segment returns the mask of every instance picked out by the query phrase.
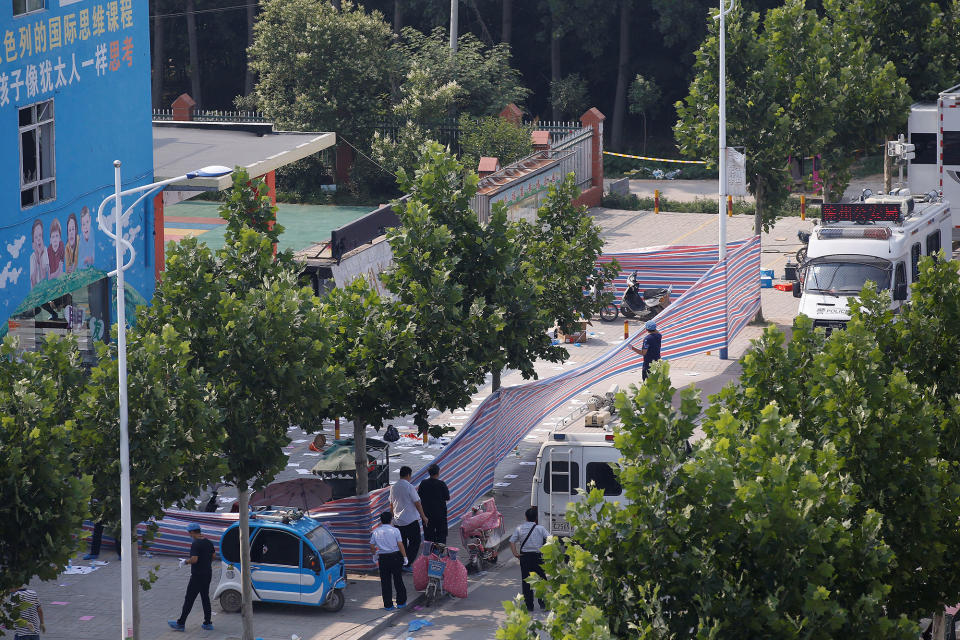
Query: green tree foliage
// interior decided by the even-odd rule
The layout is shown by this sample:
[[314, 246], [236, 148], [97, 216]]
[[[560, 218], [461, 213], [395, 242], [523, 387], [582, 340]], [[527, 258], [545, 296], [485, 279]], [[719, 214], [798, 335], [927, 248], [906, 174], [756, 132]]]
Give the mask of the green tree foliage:
[[365, 145], [382, 110], [383, 98], [389, 91], [389, 76], [394, 65], [390, 29], [379, 12], [369, 13], [347, 0], [338, 12], [328, 0], [263, 0], [261, 13], [255, 28], [255, 41], [249, 52], [250, 63], [259, 78], [251, 102], [276, 121], [279, 127], [303, 130], [331, 131]]
[[[566, 551], [555, 542], [544, 548], [548, 580], [535, 585], [555, 614], [545, 622], [549, 637], [601, 638], [744, 637], [811, 638], [914, 638], [914, 623], [885, 616], [882, 605], [889, 589], [883, 579], [894, 554], [881, 537], [881, 516], [874, 510], [858, 508], [859, 487], [843, 469], [842, 455], [831, 442], [819, 442], [803, 437], [795, 423], [772, 402], [759, 411], [738, 413], [714, 404], [701, 425], [705, 436], [688, 455], [687, 446], [701, 409], [695, 390], [682, 390], [678, 409], [671, 403], [677, 392], [669, 383], [668, 366], [657, 367], [643, 386], [617, 398], [624, 424], [615, 441], [623, 456], [619, 478], [630, 504], [621, 507], [604, 501], [602, 491], [595, 489], [568, 515], [575, 529]], [[534, 637], [509, 632], [528, 625], [522, 612], [512, 611], [504, 637]]]
[[[773, 224], [778, 206], [786, 197], [789, 177], [784, 169], [789, 155], [824, 155], [828, 195], [842, 192], [849, 177], [849, 165], [852, 151], [903, 120], [909, 103], [905, 82], [897, 76], [894, 67], [882, 57], [871, 53], [864, 41], [850, 41], [842, 29], [808, 9], [801, 0], [789, 0], [781, 7], [769, 10], [762, 24], [759, 15], [734, 8], [727, 21], [727, 144], [746, 146], [748, 188], [757, 200], [755, 223], [757, 232]], [[711, 24], [694, 66], [695, 76], [686, 99], [677, 104], [678, 118], [674, 131], [683, 153], [703, 158], [716, 158], [718, 117], [718, 25]]]
[[478, 177], [435, 143], [424, 144], [421, 166], [413, 177], [401, 171], [400, 186], [429, 218], [423, 221], [424, 232], [442, 229], [451, 236], [449, 252], [459, 258], [449, 271], [449, 278], [463, 289], [459, 316], [471, 319], [473, 331], [466, 357], [479, 370], [492, 372], [494, 389], [499, 388], [499, 374], [506, 367], [519, 370], [525, 378], [535, 377], [534, 362], [541, 358], [550, 361], [561, 361], [569, 356], [562, 347], [552, 345], [547, 333], [551, 320], [549, 311], [541, 306], [532, 266], [526, 258], [519, 240], [520, 226], [510, 223], [503, 203], [495, 203], [487, 224], [481, 224], [469, 204], [477, 189]]
[[410, 70], [417, 70], [428, 75], [437, 84], [457, 83], [462, 92], [457, 98], [457, 111], [475, 116], [497, 115], [508, 103], [522, 104], [529, 92], [523, 85], [520, 74], [511, 65], [510, 47], [502, 43], [487, 47], [470, 33], [459, 36], [455, 55], [450, 53], [448, 32], [442, 27], [437, 27], [427, 35], [409, 27], [403, 30], [402, 37], [394, 49], [401, 61], [398, 80], [401, 84], [410, 80]]
[[459, 120], [460, 133], [461, 161], [466, 168], [476, 170], [480, 157], [487, 156], [496, 157], [502, 166], [506, 166], [529, 155], [533, 152], [531, 135], [532, 127], [515, 123], [499, 116], [488, 116], [476, 118], [463, 114]]
[[538, 210], [535, 223], [520, 222], [523, 250], [533, 269], [532, 277], [539, 287], [539, 306], [548, 312], [550, 319], [565, 333], [572, 333], [580, 318], [589, 319], [599, 312], [604, 304], [595, 297], [584, 295], [584, 288], [593, 285], [601, 291], [618, 275], [619, 267], [616, 261], [596, 267], [597, 259], [602, 255], [604, 242], [601, 236], [601, 228], [594, 223], [585, 206], [574, 206], [573, 201], [581, 194], [576, 185], [576, 176], [571, 172], [562, 182], [550, 185], [546, 199]]
[[825, 0], [823, 4], [826, 11], [850, 41], [862, 40], [868, 43], [872, 52], [891, 61], [895, 65], [897, 74], [906, 79], [912, 99], [920, 101], [934, 101], [939, 92], [956, 84], [960, 79], [960, 55], [957, 50], [956, 37], [960, 28], [960, 4], [955, 0], [937, 3], [926, 0], [906, 0], [902, 2], [890, 3], [879, 0]]
[[551, 104], [560, 114], [562, 118], [577, 118], [590, 107], [590, 100], [587, 81], [578, 73], [573, 73], [550, 83], [550, 98]]
[[[275, 216], [269, 201], [236, 197], [236, 190], [252, 189], [265, 194], [263, 179], [252, 180], [241, 168], [234, 171], [234, 200], [253, 202], [261, 209], [256, 212], [228, 203], [220, 213], [231, 218], [226, 237], [226, 246], [214, 253], [194, 240], [185, 240], [169, 248], [165, 275], [158, 285], [153, 304], [138, 315], [138, 331], [159, 336], [172, 329], [189, 345], [189, 367], [203, 370], [211, 388], [208, 400], [218, 412], [223, 438], [211, 444], [225, 464], [224, 480], [237, 488], [240, 502], [241, 552], [245, 596], [243, 600], [244, 640], [253, 639], [247, 511], [250, 490], [264, 487], [287, 463], [281, 447], [288, 443], [287, 428], [296, 423], [309, 430], [318, 426], [330, 403], [340, 393], [341, 371], [330, 363], [329, 328], [325, 314], [318, 313], [319, 300], [297, 283], [298, 272], [288, 251], [275, 257], [266, 222]], [[256, 229], [246, 225], [246, 220], [256, 220]], [[238, 214], [246, 219], [237, 224]]]
[[[76, 535], [86, 514], [90, 492], [90, 481], [75, 474], [71, 445], [76, 425], [72, 415], [85, 383], [75, 341], [49, 337], [37, 352], [21, 352], [13, 338], [7, 337], [0, 346], [0, 496], [4, 507], [4, 517], [0, 519], [0, 594], [16, 588], [37, 577], [48, 581], [56, 577], [76, 550]], [[0, 603], [0, 622], [9, 620], [8, 602], [4, 598]]]

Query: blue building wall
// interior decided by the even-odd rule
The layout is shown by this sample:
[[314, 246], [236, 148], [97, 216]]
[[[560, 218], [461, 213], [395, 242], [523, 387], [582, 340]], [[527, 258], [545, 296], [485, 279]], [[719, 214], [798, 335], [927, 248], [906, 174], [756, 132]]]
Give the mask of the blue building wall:
[[[103, 291], [108, 291], [102, 277], [114, 268], [114, 245], [97, 227], [96, 212], [102, 200], [114, 190], [113, 160], [121, 159], [124, 188], [153, 181], [148, 4], [145, 0], [46, 0], [44, 9], [14, 17], [15, 0], [0, 0], [0, 186], [2, 202], [0, 217], [0, 335], [19, 326], [16, 319], [60, 296], [62, 306], [65, 294], [99, 280]], [[52, 99], [54, 108], [55, 199], [25, 208], [21, 206], [21, 181], [20, 108]], [[134, 301], [150, 300], [154, 286], [152, 210], [141, 205], [132, 215], [125, 233], [137, 250], [136, 264], [125, 274]], [[55, 248], [55, 229], [59, 228], [62, 248]], [[74, 247], [67, 246], [75, 228], [78, 239]], [[46, 270], [41, 254], [47, 253]], [[101, 318], [109, 326], [111, 316]]]

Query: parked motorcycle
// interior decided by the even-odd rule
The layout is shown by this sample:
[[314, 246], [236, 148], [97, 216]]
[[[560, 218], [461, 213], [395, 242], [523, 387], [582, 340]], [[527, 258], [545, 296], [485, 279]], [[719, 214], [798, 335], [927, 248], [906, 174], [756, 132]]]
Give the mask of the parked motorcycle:
[[496, 563], [498, 558], [498, 546], [504, 534], [503, 517], [497, 509], [494, 498], [490, 498], [471, 508], [471, 513], [463, 518], [460, 529], [462, 542], [469, 554], [467, 566], [468, 571], [483, 571], [489, 566]]
[[637, 270], [627, 278], [627, 288], [622, 298], [619, 310], [625, 317], [632, 318], [636, 317], [642, 320], [650, 320], [670, 305], [670, 297], [672, 290], [672, 285], [665, 288], [654, 288], [641, 291], [639, 287]]
[[615, 320], [619, 313], [617, 308], [610, 296], [600, 289], [595, 284], [591, 284], [589, 291], [589, 295], [594, 298], [599, 302], [604, 302], [599, 312], [600, 319], [607, 322]]

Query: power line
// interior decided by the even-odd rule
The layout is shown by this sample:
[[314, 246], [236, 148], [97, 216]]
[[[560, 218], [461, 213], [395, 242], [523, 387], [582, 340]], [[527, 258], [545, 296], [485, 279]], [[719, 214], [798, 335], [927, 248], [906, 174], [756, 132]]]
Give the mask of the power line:
[[[194, 10], [192, 13], [195, 15], [198, 14], [222, 12], [226, 11], [242, 9], [246, 9], [248, 5], [244, 4], [245, 5], [238, 5], [226, 7], [215, 8]], [[156, 14], [149, 16], [152, 19], [170, 17], [182, 17], [187, 15], [191, 12], [183, 12], [160, 14]]]

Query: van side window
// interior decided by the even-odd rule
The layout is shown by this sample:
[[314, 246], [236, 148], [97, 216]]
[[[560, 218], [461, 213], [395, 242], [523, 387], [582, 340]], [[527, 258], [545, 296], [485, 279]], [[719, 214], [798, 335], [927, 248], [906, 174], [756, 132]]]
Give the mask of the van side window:
[[940, 230], [938, 229], [926, 237], [926, 255], [934, 255], [941, 249], [941, 241]]
[[[555, 461], [547, 463], [544, 475], [543, 485], [545, 493], [550, 494], [552, 490], [562, 493], [573, 493], [580, 487], [579, 482], [579, 464], [575, 462], [570, 463], [571, 469], [568, 475], [568, 461]], [[568, 478], [572, 481], [568, 484]], [[572, 487], [567, 485], [572, 483]]]
[[605, 496], [618, 496], [622, 494], [622, 488], [614, 471], [612, 463], [606, 462], [589, 462], [586, 466], [586, 482], [588, 486], [592, 483], [595, 483], [597, 488], [603, 490]]
[[220, 549], [222, 557], [229, 562], [236, 564], [240, 562], [239, 526], [228, 531], [224, 537]]
[[251, 562], [266, 564], [282, 565], [298, 567], [300, 563], [300, 542], [299, 538], [280, 530], [261, 528], [253, 540], [251, 546]]
[[911, 250], [911, 282], [916, 282], [919, 277], [919, 262], [921, 254], [921, 246], [919, 242], [912, 245]]

